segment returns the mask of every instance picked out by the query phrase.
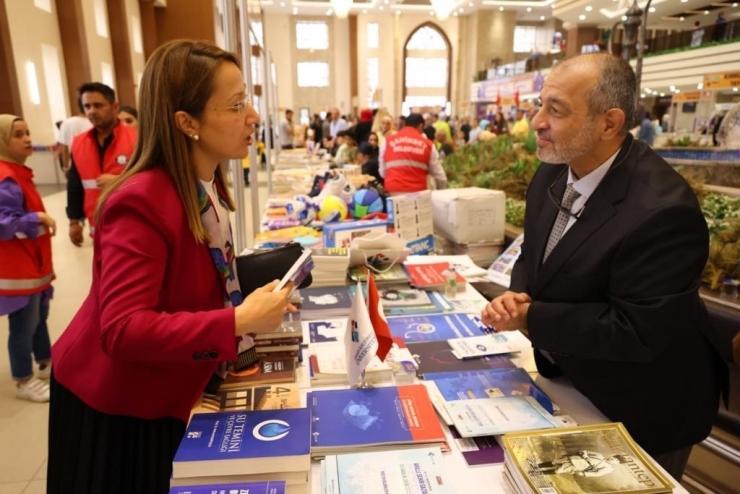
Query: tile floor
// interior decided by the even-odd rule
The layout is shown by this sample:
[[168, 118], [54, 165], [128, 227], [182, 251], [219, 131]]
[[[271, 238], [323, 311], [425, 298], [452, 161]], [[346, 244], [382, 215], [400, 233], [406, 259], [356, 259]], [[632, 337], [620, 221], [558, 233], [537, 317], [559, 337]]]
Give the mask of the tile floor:
[[[0, 352], [0, 494], [45, 494], [46, 488], [47, 429], [48, 405], [16, 400], [13, 382], [10, 375], [8, 354], [4, 344]], [[46, 186], [40, 188], [45, 195], [44, 200], [47, 212], [58, 221], [60, 229], [58, 234], [53, 240], [53, 258], [57, 278], [54, 283], [55, 293], [50, 312], [49, 325], [52, 343], [57, 339], [72, 318], [87, 294], [91, 280], [92, 241], [88, 238], [81, 248], [74, 247], [68, 239], [65, 215], [66, 193], [58, 186]], [[260, 204], [264, 204], [267, 196], [264, 173], [260, 171]], [[250, 189], [245, 189], [245, 209], [247, 219], [251, 216]], [[0, 336], [7, 338], [7, 317], [0, 317]], [[247, 233], [248, 240], [254, 238], [250, 224]]]

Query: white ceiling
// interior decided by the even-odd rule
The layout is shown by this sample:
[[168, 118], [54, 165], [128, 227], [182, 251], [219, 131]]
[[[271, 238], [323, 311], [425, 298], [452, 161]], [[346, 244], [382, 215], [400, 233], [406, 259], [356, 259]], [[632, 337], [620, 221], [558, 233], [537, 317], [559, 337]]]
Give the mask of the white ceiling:
[[[454, 15], [465, 15], [480, 9], [496, 9], [513, 10], [517, 12], [517, 18], [522, 21], [538, 21], [550, 19], [553, 15], [571, 26], [582, 24], [604, 27], [611, 27], [632, 4], [633, 0], [455, 0]], [[728, 19], [740, 18], [740, 8], [730, 0], [652, 0], [648, 17], [650, 26], [657, 29], [684, 29], [693, 24], [695, 20], [701, 21], [703, 25], [713, 23], [719, 9], [710, 11], [706, 16], [699, 9], [709, 5], [718, 6], [724, 11]], [[434, 18], [431, 0], [354, 0], [350, 14], [361, 15], [365, 13], [401, 15], [405, 12], [426, 13]], [[295, 13], [299, 15], [333, 15], [330, 0], [259, 0], [263, 8], [267, 13]], [[666, 17], [693, 9], [700, 13], [686, 16], [684, 21], [668, 19]], [[647, 0], [642, 0], [637, 3], [644, 9], [647, 4]]]

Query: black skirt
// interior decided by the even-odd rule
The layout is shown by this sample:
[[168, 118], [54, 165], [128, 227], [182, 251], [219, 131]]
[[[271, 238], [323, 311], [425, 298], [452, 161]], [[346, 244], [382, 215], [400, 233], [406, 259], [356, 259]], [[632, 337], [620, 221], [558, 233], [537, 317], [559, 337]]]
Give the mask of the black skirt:
[[150, 420], [125, 416], [104, 414], [89, 407], [72, 392], [57, 382], [52, 375], [51, 380], [51, 397], [49, 417], [49, 446], [47, 484], [47, 494], [168, 494], [173, 458], [186, 429], [186, 424], [174, 418], [165, 418]]

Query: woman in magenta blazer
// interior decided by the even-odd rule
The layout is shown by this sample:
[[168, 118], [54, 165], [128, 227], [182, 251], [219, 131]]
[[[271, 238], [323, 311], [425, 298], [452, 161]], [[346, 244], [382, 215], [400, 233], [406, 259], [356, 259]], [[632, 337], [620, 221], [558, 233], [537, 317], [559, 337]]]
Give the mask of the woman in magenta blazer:
[[131, 165], [101, 197], [98, 210], [98, 227], [94, 241], [93, 280], [89, 295], [65, 332], [53, 347], [47, 492], [51, 494], [120, 493], [168, 493], [172, 462], [191, 410], [219, 363], [236, 359], [236, 336], [275, 330], [288, 307], [289, 287], [272, 294], [273, 283], [255, 291], [242, 302], [236, 275], [228, 214], [235, 209], [218, 164], [225, 159], [245, 158], [259, 117], [249, 102], [236, 56], [207, 43], [181, 40], [162, 45], [150, 58], [141, 81], [139, 135]]

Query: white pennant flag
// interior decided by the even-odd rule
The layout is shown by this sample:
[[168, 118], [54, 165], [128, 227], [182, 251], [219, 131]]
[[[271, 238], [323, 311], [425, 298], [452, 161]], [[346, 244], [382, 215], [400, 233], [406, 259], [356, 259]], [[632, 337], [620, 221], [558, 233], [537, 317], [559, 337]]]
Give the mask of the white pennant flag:
[[345, 339], [347, 370], [350, 386], [356, 385], [361, 376], [361, 374], [376, 355], [378, 348], [378, 341], [375, 334], [363, 294], [361, 284], [358, 282], [350, 313], [350, 317]]

